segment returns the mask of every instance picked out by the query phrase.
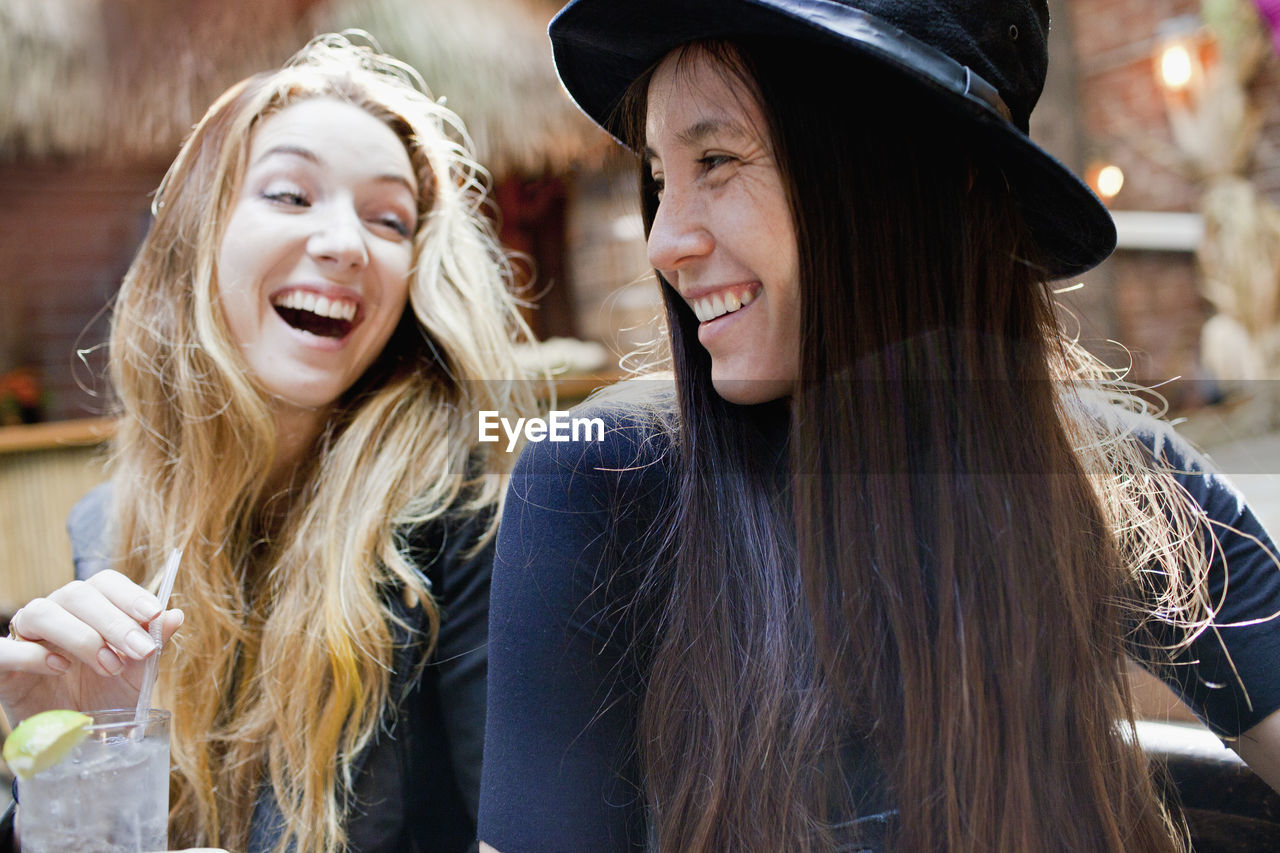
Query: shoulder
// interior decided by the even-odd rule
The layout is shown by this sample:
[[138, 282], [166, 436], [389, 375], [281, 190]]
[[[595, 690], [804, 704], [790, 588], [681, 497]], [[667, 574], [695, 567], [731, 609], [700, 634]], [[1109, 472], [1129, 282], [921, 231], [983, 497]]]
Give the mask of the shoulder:
[[1072, 415], [1091, 421], [1099, 427], [1102, 434], [1113, 439], [1131, 439], [1142, 445], [1153, 460], [1159, 460], [1165, 463], [1200, 469], [1211, 467], [1201, 453], [1189, 442], [1176, 432], [1172, 424], [1150, 412], [1135, 408], [1135, 401], [1110, 395], [1103, 391], [1085, 390], [1068, 398], [1068, 404]]
[[674, 407], [665, 383], [654, 386], [654, 380], [634, 381], [616, 387], [568, 412], [568, 417], [589, 425], [565, 441], [542, 441], [526, 445], [513, 471], [508, 499], [508, 513], [514, 500], [517, 505], [533, 501], [549, 509], [558, 506], [578, 511], [615, 505], [630, 500], [641, 500], [665, 489], [674, 467]]
[[95, 487], [75, 504], [67, 517], [67, 529], [71, 544], [77, 579], [84, 579], [108, 567], [109, 563], [110, 545], [108, 533], [108, 520], [110, 516], [112, 495], [111, 483], [105, 482]]
[[1243, 497], [1216, 467], [1208, 456], [1177, 432], [1171, 423], [1148, 412], [1137, 410], [1121, 401], [1108, 399], [1105, 395], [1082, 395], [1075, 400], [1075, 413], [1091, 421], [1098, 427], [1095, 431], [1096, 439], [1103, 442], [1122, 442], [1137, 450], [1143, 462], [1154, 471], [1170, 475], [1191, 499], [1206, 509], [1231, 510], [1233, 504], [1236, 512], [1243, 509]]
[[567, 439], [532, 442], [525, 446], [515, 470], [523, 475], [565, 470], [588, 474], [622, 473], [665, 462], [673, 444], [675, 413], [674, 397], [670, 385], [663, 380], [637, 379], [612, 385], [562, 416], [581, 425], [579, 429], [571, 431]]
[[1121, 405], [1107, 405], [1087, 400], [1083, 404], [1102, 427], [1099, 441], [1124, 441], [1136, 449], [1149, 474], [1172, 484], [1173, 488], [1155, 489], [1154, 494], [1165, 504], [1164, 509], [1184, 525], [1197, 526], [1210, 559], [1230, 563], [1232, 579], [1238, 580], [1254, 567], [1269, 575], [1279, 564], [1276, 546], [1244, 495], [1214, 463], [1211, 458], [1178, 433], [1170, 423], [1146, 413], [1133, 411]]
[[623, 596], [628, 585], [617, 583], [624, 575], [634, 581], [660, 550], [669, 533], [670, 508], [674, 497], [675, 448], [670, 427], [673, 410], [659, 399], [632, 399], [611, 395], [573, 410], [579, 415], [599, 418], [604, 428], [601, 440], [531, 444], [525, 449], [513, 473], [498, 534], [494, 581], [495, 600], [521, 589], [535, 601], [550, 596], [569, 614], [595, 595]]

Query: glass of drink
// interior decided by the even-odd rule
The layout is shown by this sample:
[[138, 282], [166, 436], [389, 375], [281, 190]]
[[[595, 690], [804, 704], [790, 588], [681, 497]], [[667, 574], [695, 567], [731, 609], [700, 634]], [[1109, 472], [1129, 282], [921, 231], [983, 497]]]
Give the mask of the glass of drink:
[[73, 850], [100, 853], [137, 853], [167, 850], [169, 791], [169, 712], [151, 708], [144, 723], [136, 723], [134, 709], [87, 712], [94, 720], [88, 736], [57, 764], [18, 782], [17, 830], [23, 853], [50, 853]]

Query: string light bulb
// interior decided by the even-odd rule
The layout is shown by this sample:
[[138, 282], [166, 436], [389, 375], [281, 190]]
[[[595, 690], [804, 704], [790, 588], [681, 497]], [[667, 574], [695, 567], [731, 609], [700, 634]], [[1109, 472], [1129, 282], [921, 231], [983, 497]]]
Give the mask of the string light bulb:
[[1214, 46], [1212, 38], [1197, 15], [1187, 14], [1163, 21], [1157, 26], [1152, 57], [1156, 82], [1166, 95], [1178, 99], [1192, 98], [1199, 94], [1204, 82], [1204, 75], [1207, 63], [1211, 61]]
[[1165, 88], [1174, 91], [1180, 91], [1189, 85], [1193, 76], [1193, 61], [1190, 53], [1186, 45], [1182, 43], [1174, 43], [1164, 48], [1159, 59], [1159, 67], [1160, 79]]
[[1104, 202], [1108, 203], [1119, 194], [1126, 180], [1122, 169], [1115, 164], [1103, 161], [1095, 161], [1088, 168], [1085, 175], [1086, 181], [1093, 190]]
[[1123, 187], [1125, 178], [1122, 170], [1114, 164], [1108, 164], [1100, 169], [1097, 176], [1097, 187], [1099, 195], [1105, 200], [1109, 200], [1115, 197]]

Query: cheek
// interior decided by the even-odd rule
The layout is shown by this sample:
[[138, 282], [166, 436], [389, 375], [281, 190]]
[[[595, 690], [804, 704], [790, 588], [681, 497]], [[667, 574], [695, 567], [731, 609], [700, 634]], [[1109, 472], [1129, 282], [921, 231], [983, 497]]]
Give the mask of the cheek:
[[389, 302], [395, 310], [397, 318], [408, 303], [415, 260], [412, 247], [396, 247], [397, 251], [392, 255], [384, 265], [384, 279]]
[[381, 243], [375, 242], [370, 244], [371, 262], [376, 265], [377, 276], [383, 283], [384, 290], [389, 293], [394, 290], [407, 289], [407, 282], [415, 263], [414, 249], [411, 243]]
[[763, 183], [749, 188], [724, 208], [724, 223], [737, 233], [740, 247], [753, 253], [753, 260], [775, 281], [794, 281], [798, 255], [794, 224], [782, 185], [775, 182]]
[[802, 341], [801, 329], [802, 325], [801, 297], [798, 284], [798, 271], [794, 264], [779, 264], [776, 273], [773, 301], [774, 315], [771, 319], [770, 333], [774, 355], [779, 362], [797, 370], [801, 355]]
[[382, 300], [383, 305], [382, 310], [386, 312], [393, 318], [393, 322], [398, 322], [399, 318], [405, 310], [413, 310], [409, 307], [410, 285], [410, 268], [406, 265], [388, 271], [383, 290], [384, 296]]
[[369, 324], [372, 335], [369, 340], [375, 351], [380, 352], [389, 342], [405, 313], [414, 311], [408, 300], [410, 288], [407, 268], [394, 275], [391, 269], [386, 269], [382, 282], [376, 313], [376, 320]]
[[795, 282], [798, 271], [798, 249], [794, 223], [784, 195], [779, 191], [773, 201], [765, 225], [772, 236], [771, 244], [775, 253], [776, 263], [788, 273], [788, 280]]
[[410, 292], [413, 267], [410, 258], [405, 258], [403, 262], [393, 267], [388, 278], [389, 282], [388, 291], [391, 295], [392, 301], [402, 307], [408, 302]]
[[773, 253], [773, 275], [777, 287], [786, 342], [798, 353], [800, 343], [801, 305], [799, 259], [798, 248], [793, 223], [784, 202], [780, 202], [781, 208], [777, 210], [768, 225], [773, 235], [771, 246]]
[[250, 279], [245, 268], [244, 242], [229, 227], [216, 259], [214, 290], [214, 302], [236, 343], [242, 345], [247, 323], [247, 317], [251, 299], [250, 290]]
[[263, 262], [258, 244], [265, 232], [260, 228], [254, 228], [245, 216], [233, 214], [226, 227], [216, 259], [216, 275], [225, 299], [231, 298], [234, 291], [244, 291], [251, 287], [253, 281], [260, 275]]
[[240, 282], [232, 281], [225, 283], [219, 281], [216, 293], [216, 304], [222, 315], [223, 320], [234, 344], [241, 347], [249, 342], [256, 324], [255, 319], [257, 312], [257, 301]]

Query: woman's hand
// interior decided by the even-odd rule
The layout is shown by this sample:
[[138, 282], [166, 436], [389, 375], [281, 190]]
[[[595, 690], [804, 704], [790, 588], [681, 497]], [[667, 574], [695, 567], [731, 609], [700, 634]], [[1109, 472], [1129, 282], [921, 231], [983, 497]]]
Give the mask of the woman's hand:
[[86, 581], [73, 581], [43, 598], [34, 599], [19, 610], [11, 620], [9, 638], [0, 638], [0, 703], [12, 726], [36, 712], [57, 708], [81, 710], [133, 707], [136, 703], [146, 660], [155, 650], [147, 630], [154, 619], [163, 618], [162, 642], [166, 642], [184, 621], [180, 609], [162, 613], [157, 597], [116, 571], [102, 571]]

